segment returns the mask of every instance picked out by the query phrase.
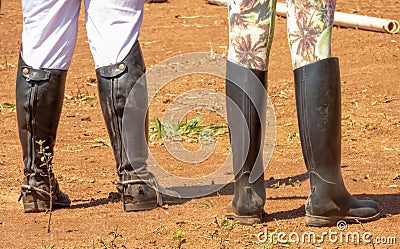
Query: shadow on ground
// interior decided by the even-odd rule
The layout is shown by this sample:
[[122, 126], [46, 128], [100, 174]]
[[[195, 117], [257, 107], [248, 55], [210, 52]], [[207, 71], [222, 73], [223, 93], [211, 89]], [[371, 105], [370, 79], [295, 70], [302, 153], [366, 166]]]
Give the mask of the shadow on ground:
[[[377, 201], [381, 206], [383, 214], [397, 215], [400, 214], [400, 194], [362, 194], [360, 195], [355, 195], [356, 198], [361, 199], [369, 199]], [[119, 202], [121, 198], [119, 193], [115, 192], [111, 192], [107, 198], [93, 199], [87, 199], [73, 200], [73, 203], [69, 209], [77, 209], [90, 208], [103, 205], [110, 203], [115, 203]], [[302, 174], [281, 179], [273, 179], [265, 180], [264, 186], [267, 188], [273, 188], [278, 186], [294, 184], [303, 182], [308, 179], [308, 173], [304, 173]], [[293, 219], [305, 216], [304, 205], [302, 205], [294, 210], [290, 210], [267, 214], [265, 221], [288, 219]], [[218, 191], [207, 196], [233, 195], [234, 189], [234, 183], [229, 183], [224, 186]], [[288, 201], [296, 199], [301, 199], [306, 200], [308, 196], [290, 196], [286, 197], [280, 197], [266, 198], [271, 201], [279, 200]], [[202, 188], [208, 188], [211, 186], [186, 186], [184, 187], [175, 187], [171, 189], [179, 192], [182, 188], [188, 189], [190, 187], [192, 192], [202, 191]], [[182, 203], [192, 200], [190, 199], [184, 199]]]

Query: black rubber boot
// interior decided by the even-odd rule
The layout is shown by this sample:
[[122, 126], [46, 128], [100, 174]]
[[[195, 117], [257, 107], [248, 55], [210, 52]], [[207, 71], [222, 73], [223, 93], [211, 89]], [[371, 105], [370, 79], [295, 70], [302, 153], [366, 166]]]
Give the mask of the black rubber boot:
[[264, 171], [262, 154], [263, 152], [263, 142], [265, 131], [267, 80], [267, 72], [249, 69], [234, 63], [227, 60], [226, 73], [226, 78], [227, 112], [231, 146], [233, 157], [233, 167], [235, 176], [234, 191], [234, 197], [232, 203], [228, 205], [226, 218], [234, 220], [244, 225], [250, 225], [261, 222], [264, 215], [264, 206], [266, 199], [266, 194], [264, 184]]
[[299, 128], [304, 160], [310, 176], [311, 192], [306, 203], [306, 224], [312, 226], [334, 226], [340, 219], [349, 222], [363, 222], [375, 220], [381, 217], [377, 202], [370, 200], [358, 200], [351, 196], [345, 187], [341, 173], [341, 94], [339, 64], [338, 58], [331, 57], [294, 70], [295, 89]]
[[[175, 192], [170, 195], [163, 195], [166, 191], [159, 186], [154, 176], [147, 169], [148, 148], [147, 143], [148, 117], [147, 119], [148, 96], [145, 78], [141, 77], [145, 72], [145, 66], [139, 42], [136, 42], [131, 50], [125, 59], [119, 63], [104, 67], [98, 68], [96, 72], [98, 83], [98, 88], [101, 106], [114, 154], [118, 174], [120, 181], [116, 183], [122, 199], [125, 211], [136, 211], [153, 209], [164, 204], [173, 204], [180, 203], [180, 199], [172, 197], [179, 195]], [[125, 108], [129, 106], [129, 110], [134, 114], [135, 118], [129, 122], [130, 126], [123, 131], [123, 120]], [[135, 85], [133, 92], [134, 103], [127, 103], [129, 95]], [[128, 149], [131, 149], [129, 158], [125, 147], [124, 146], [124, 140], [129, 144]], [[142, 83], [136, 83], [140, 79]]]
[[[53, 174], [51, 168], [52, 160], [54, 155], [53, 150], [56, 139], [56, 134], [62, 108], [67, 71], [47, 69], [34, 69], [26, 65], [20, 55], [18, 66], [16, 84], [16, 104], [19, 135], [23, 153], [24, 171], [25, 176], [20, 198], [23, 202], [25, 212], [38, 212], [50, 210], [50, 204], [52, 201], [52, 207], [64, 207], [70, 205], [70, 200], [67, 195], [60, 191], [58, 183]], [[52, 200], [50, 200], [50, 181], [51, 183]], [[48, 153], [44, 159], [44, 153]], [[42, 145], [39, 144], [43, 141]]]

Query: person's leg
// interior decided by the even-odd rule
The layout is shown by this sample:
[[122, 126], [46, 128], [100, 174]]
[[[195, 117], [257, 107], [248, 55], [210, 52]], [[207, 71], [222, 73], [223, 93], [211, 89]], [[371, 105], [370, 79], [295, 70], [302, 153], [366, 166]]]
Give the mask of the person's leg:
[[297, 1], [291, 0], [287, 0], [287, 28], [289, 44], [292, 60], [293, 68], [295, 69], [320, 60], [331, 57], [331, 39], [334, 14], [336, 4], [336, 0], [314, 0], [310, 1], [302, 0]]
[[76, 43], [79, 10], [80, 10], [80, 0], [62, 1], [51, 0], [49, 1], [36, 1], [22, 0], [23, 22], [22, 43], [21, 48], [22, 58], [25, 63], [31, 67], [37, 69], [45, 69], [68, 70]]
[[[23, 202], [25, 212], [37, 212], [50, 210], [50, 187], [53, 195], [52, 201], [53, 206], [67, 206], [71, 204], [67, 195], [61, 192], [51, 169], [53, 155], [53, 149], [56, 139], [56, 134], [62, 108], [66, 76], [76, 42], [77, 18], [79, 13], [80, 1], [22, 1], [23, 19], [23, 27], [22, 42], [16, 78], [16, 95], [17, 117], [20, 141], [23, 153], [24, 169], [24, 184], [21, 191], [21, 198]], [[47, 158], [43, 158], [43, 153], [47, 153]], [[42, 146], [38, 143], [42, 141]]]
[[229, 14], [229, 51], [226, 70], [226, 78], [227, 112], [231, 146], [233, 157], [233, 167], [235, 176], [234, 191], [234, 197], [232, 203], [228, 205], [227, 218], [236, 220], [240, 223], [249, 225], [260, 222], [264, 213], [264, 207], [266, 196], [264, 185], [264, 168], [262, 156], [262, 147], [265, 130], [266, 103], [268, 59], [273, 37], [276, 0], [262, 1], [236, 1], [230, 0], [228, 4]]
[[313, 226], [334, 226], [340, 219], [349, 222], [359, 222], [375, 220], [381, 216], [377, 203], [373, 201], [360, 201], [351, 196], [345, 187], [341, 173], [341, 96], [339, 63], [338, 58], [330, 57], [331, 39], [332, 26], [335, 7], [335, 0], [325, 1], [296, 1], [296, 6], [293, 1], [288, 0], [288, 34], [293, 63], [297, 112], [303, 154], [306, 166], [310, 175], [310, 182], [311, 192], [306, 203], [306, 224]]
[[[147, 111], [148, 105], [146, 80], [144, 76], [145, 66], [138, 38], [143, 15], [144, 0], [129, 1], [131, 0], [97, 1], [85, 0], [86, 10], [87, 29], [91, 50], [95, 61], [99, 95], [102, 111], [112, 146], [118, 175], [120, 180], [119, 186], [125, 211], [136, 211], [152, 209], [162, 205], [175, 203], [179, 201], [161, 194], [166, 190], [161, 190], [154, 177], [147, 169], [148, 148], [147, 143]], [[132, 111], [133, 121], [129, 120], [130, 127], [123, 128], [124, 111]], [[134, 99], [133, 103], [127, 103], [131, 89]], [[127, 148], [123, 144], [128, 144]]]

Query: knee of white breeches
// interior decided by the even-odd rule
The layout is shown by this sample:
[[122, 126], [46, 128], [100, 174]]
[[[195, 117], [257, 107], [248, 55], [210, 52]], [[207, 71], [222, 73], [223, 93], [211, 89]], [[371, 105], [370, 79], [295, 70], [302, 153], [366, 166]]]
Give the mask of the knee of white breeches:
[[62, 1], [50, 0], [44, 1], [22, 1], [23, 21], [22, 44], [22, 56], [25, 62], [30, 66], [37, 68], [60, 69], [65, 70], [69, 68], [76, 41], [78, 23], [78, 19], [80, 7], [80, 0]]

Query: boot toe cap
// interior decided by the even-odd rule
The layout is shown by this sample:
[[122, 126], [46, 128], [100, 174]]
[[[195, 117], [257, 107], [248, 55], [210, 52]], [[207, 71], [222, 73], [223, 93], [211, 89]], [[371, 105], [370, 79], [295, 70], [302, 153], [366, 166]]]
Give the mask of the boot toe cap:
[[376, 201], [370, 200], [359, 200], [356, 206], [349, 209], [348, 214], [350, 216], [354, 217], [359, 221], [368, 221], [376, 219], [380, 217], [380, 210], [379, 205]]

